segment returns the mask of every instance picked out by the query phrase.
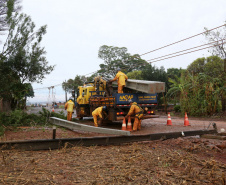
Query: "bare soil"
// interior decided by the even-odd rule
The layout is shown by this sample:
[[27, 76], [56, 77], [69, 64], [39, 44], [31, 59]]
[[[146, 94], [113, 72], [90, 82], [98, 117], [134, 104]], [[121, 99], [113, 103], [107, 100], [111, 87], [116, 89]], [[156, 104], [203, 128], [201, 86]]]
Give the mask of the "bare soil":
[[0, 184], [64, 184], [68, 185], [77, 184], [219, 184], [225, 184], [226, 180], [225, 176], [226, 172], [226, 161], [225, 159], [226, 153], [225, 149], [215, 148], [216, 144], [214, 140], [202, 140], [194, 138], [180, 138], [163, 141], [143, 142], [117, 146], [101, 146], [64, 148], [60, 150], [46, 151], [18, 151], [12, 150], [8, 151], [2, 150], [0, 161]]
[[[157, 141], [143, 142], [114, 146], [97, 146], [87, 147], [77, 146], [70, 148], [66, 147], [60, 150], [34, 151], [0, 150], [0, 184], [60, 184], [70, 185], [75, 184], [158, 184], [203, 184], [226, 184], [226, 141], [222, 140], [208, 139], [191, 137], [189, 138], [183, 138], [173, 139], [162, 141]], [[132, 134], [141, 134], [165, 132], [172, 132], [203, 129], [208, 127], [210, 123], [215, 122], [219, 130], [223, 127], [226, 131], [226, 120], [211, 120], [205, 119], [189, 118], [189, 122], [192, 126], [184, 127], [184, 118], [171, 116], [173, 126], [166, 126], [167, 115], [163, 115], [158, 118], [143, 120], [142, 125], [142, 130]], [[19, 140], [42, 139], [52, 139], [52, 128], [36, 127], [26, 127], [20, 128], [16, 131], [7, 131], [0, 141]], [[57, 128], [57, 138], [90, 137], [100, 135], [95, 133], [74, 132], [66, 129]], [[121, 123], [108, 126], [120, 130]], [[86, 120], [84, 124], [93, 124], [92, 120]]]

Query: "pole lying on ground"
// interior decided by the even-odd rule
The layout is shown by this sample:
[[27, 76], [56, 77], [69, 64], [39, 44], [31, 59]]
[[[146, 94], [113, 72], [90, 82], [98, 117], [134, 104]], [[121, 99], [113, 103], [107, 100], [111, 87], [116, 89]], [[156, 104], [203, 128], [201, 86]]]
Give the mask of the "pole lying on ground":
[[0, 142], [0, 146], [1, 150], [6, 149], [12, 149], [33, 150], [41, 150], [58, 149], [62, 148], [66, 146], [70, 147], [77, 146], [87, 146], [108, 145], [117, 145], [125, 143], [135, 142], [148, 141], [159, 140], [163, 140], [182, 137], [190, 136], [194, 136], [206, 134], [216, 134], [217, 132], [217, 128], [215, 123], [214, 128], [215, 129], [209, 130], [205, 129], [205, 130], [184, 131], [180, 132], [164, 133], [151, 134], [143, 135], [118, 136], [96, 137], [71, 138], [63, 139], [58, 139], [40, 140], [20, 141]]

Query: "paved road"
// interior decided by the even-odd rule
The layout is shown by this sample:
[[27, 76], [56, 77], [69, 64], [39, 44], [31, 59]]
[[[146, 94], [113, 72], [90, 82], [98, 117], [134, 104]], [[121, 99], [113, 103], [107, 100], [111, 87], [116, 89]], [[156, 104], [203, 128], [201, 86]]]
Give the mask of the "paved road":
[[[28, 113], [32, 113], [37, 114], [41, 111], [42, 111], [42, 107], [28, 107], [27, 110]], [[57, 108], [55, 110], [54, 108], [54, 112], [59, 113], [63, 111], [66, 116], [67, 112], [67, 111], [63, 109]], [[49, 107], [43, 107], [46, 109], [50, 111], [52, 111], [52, 109]], [[73, 116], [73, 118], [75, 114], [76, 116], [76, 113], [74, 113]]]

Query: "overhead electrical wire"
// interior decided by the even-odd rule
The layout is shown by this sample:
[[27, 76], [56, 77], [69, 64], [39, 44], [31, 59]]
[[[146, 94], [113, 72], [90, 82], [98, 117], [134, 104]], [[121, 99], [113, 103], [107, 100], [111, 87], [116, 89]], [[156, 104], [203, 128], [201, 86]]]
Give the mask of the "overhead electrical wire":
[[[201, 47], [207, 45], [213, 44], [219, 42], [219, 41], [214, 41], [214, 42], [209, 43], [201, 45], [187, 49], [176, 52], [169, 54], [165, 55], [155, 58], [147, 60], [145, 61], [149, 61], [161, 58], [171, 55], [179, 53], [193, 49]], [[226, 40], [225, 39], [221, 39], [223, 40], [219, 40], [222, 41]]]
[[141, 56], [145, 55], [158, 50], [162, 49], [167, 47], [178, 43], [192, 38], [203, 34], [205, 33], [213, 30], [221, 27], [226, 26], [226, 24], [219, 26], [209, 30], [203, 32], [189, 37], [178, 41], [164, 46], [150, 51], [140, 55]]
[[58, 84], [52, 86], [39, 88], [33, 89], [34, 90], [40, 90], [50, 88], [54, 88], [54, 87], [62, 85], [62, 83]]
[[[205, 49], [219, 45], [220, 45], [220, 44], [216, 44], [218, 45], [215, 45], [203, 48], [195, 50], [188, 52], [173, 56], [165, 58], [150, 62], [148, 63], [152, 63], [164, 60], [171, 58], [172, 58], [183, 55], [194, 52]], [[222, 43], [221, 44], [225, 44], [226, 42]]]

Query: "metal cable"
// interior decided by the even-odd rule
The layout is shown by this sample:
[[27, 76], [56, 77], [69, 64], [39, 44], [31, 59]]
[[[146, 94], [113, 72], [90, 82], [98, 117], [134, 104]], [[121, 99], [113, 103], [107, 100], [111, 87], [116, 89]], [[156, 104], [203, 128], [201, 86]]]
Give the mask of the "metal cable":
[[184, 39], [178, 41], [167, 45], [156, 49], [150, 51], [140, 55], [141, 56], [145, 55], [152, 52], [162, 49], [167, 47], [178, 43], [192, 38], [198, 36], [202, 34], [213, 30], [221, 27], [226, 26], [226, 24], [219, 26], [214, 28], [201, 33], [194, 35]]
[[[152, 63], [164, 60], [171, 58], [172, 58], [183, 55], [194, 52], [205, 49], [219, 45], [221, 44], [216, 44], [218, 45], [215, 45], [203, 48], [196, 50], [195, 50], [188, 52], [177, 55], [165, 58], [151, 62], [148, 63]], [[222, 44], [226, 43], [225, 41], [224, 43], [220, 43]]]

